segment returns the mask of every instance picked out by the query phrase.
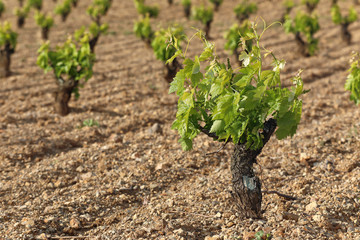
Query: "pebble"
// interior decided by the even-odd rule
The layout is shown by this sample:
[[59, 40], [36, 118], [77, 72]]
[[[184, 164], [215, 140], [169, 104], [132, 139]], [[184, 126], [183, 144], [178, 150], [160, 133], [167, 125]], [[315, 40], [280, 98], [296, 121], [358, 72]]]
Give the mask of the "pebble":
[[175, 230], [174, 229], [173, 233], [180, 235], [184, 233], [184, 230], [180, 228]]
[[304, 153], [300, 153], [300, 161], [305, 161], [310, 159], [310, 156], [306, 153], [302, 152]]
[[221, 239], [219, 235], [216, 235], [212, 236], [206, 236], [204, 240], [220, 240]]
[[226, 224], [226, 227], [230, 228], [231, 227], [235, 224], [232, 222], [230, 222]]
[[166, 205], [167, 203], [168, 207], [173, 207], [174, 205], [174, 201], [172, 199], [168, 199], [167, 201], [166, 199]]
[[81, 174], [81, 178], [84, 180], [88, 180], [93, 176], [92, 172], [88, 172], [88, 173]]
[[33, 219], [29, 218], [24, 218], [21, 220], [21, 224], [25, 226], [27, 228], [31, 228], [35, 225], [35, 221]]
[[36, 237], [36, 239], [47, 240], [48, 238], [48, 236], [44, 233], [41, 234]]
[[147, 133], [150, 135], [157, 133], [162, 133], [162, 130], [161, 126], [157, 123], [153, 124], [149, 129], [148, 127]]
[[316, 215], [313, 216], [312, 219], [317, 222], [321, 222], [321, 215], [316, 214]]
[[310, 204], [306, 205], [305, 210], [306, 212], [310, 212], [316, 209], [317, 207], [318, 206], [316, 201], [311, 202]]
[[122, 142], [122, 138], [121, 135], [117, 134], [113, 133], [115, 134], [111, 134], [109, 138], [109, 141], [117, 143]]
[[283, 212], [282, 217], [283, 215], [283, 218], [287, 220], [291, 220], [298, 221], [299, 217], [298, 215], [291, 213], [287, 212]]
[[166, 163], [162, 162], [163, 163], [158, 163], [155, 168], [155, 170], [158, 170], [167, 169], [171, 167], [171, 164], [170, 163]]
[[155, 183], [151, 183], [153, 184], [150, 184], [150, 189], [152, 190], [156, 190], [154, 189], [158, 188], [159, 185]]
[[76, 229], [80, 229], [81, 227], [81, 222], [76, 218], [71, 218], [70, 223], [69, 223], [71, 228]]

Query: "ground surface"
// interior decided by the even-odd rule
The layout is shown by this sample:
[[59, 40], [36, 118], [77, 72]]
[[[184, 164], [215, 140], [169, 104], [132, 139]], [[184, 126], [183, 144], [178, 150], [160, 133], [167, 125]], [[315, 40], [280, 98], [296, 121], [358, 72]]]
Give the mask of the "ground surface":
[[[132, 25], [138, 17], [131, 0], [114, 0], [112, 8], [104, 20], [110, 23], [110, 34], [101, 38], [96, 50], [97, 58], [93, 76], [81, 91], [81, 99], [71, 101], [72, 112], [64, 118], [53, 113], [52, 106], [55, 83], [50, 73], [46, 75], [36, 65], [36, 52], [41, 43], [39, 31], [30, 14], [24, 29], [19, 29], [19, 43], [12, 60], [12, 76], [0, 81], [0, 239], [71, 239], [73, 235], [78, 239], [246, 239], [260, 230], [270, 233], [277, 239], [360, 239], [359, 209], [360, 205], [360, 150], [360, 108], [349, 101], [349, 94], [343, 89], [351, 52], [359, 49], [360, 35], [360, 20], [350, 26], [354, 43], [348, 46], [339, 39], [339, 27], [332, 24], [329, 16], [330, 2], [322, 0], [319, 10], [321, 31], [315, 35], [320, 37], [320, 49], [315, 57], [305, 58], [296, 53], [296, 46], [292, 35], [286, 35], [280, 26], [273, 27], [264, 35], [263, 44], [279, 57], [287, 60], [287, 66], [282, 77], [286, 81], [302, 67], [306, 88], [312, 90], [304, 98], [303, 116], [297, 134], [291, 139], [280, 141], [272, 138], [258, 159], [257, 172], [263, 183], [263, 189], [296, 196], [299, 200], [290, 201], [273, 194], [264, 194], [262, 219], [239, 220], [230, 194], [231, 180], [229, 165], [232, 148], [231, 144], [218, 154], [206, 155], [222, 146], [203, 135], [196, 139], [193, 151], [184, 153], [177, 142], [178, 134], [169, 128], [175, 117], [177, 98], [168, 94], [168, 85], [162, 78], [162, 63], [156, 60], [151, 50], [132, 34]], [[223, 34], [236, 20], [231, 8], [239, 1], [225, 0], [212, 24], [211, 36], [220, 56], [224, 59], [229, 55], [223, 48]], [[63, 23], [56, 16], [56, 27], [49, 32], [52, 44], [63, 41], [67, 34], [90, 21], [84, 12], [90, 1], [80, 0], [79, 7], [71, 13], [67, 22]], [[179, 0], [169, 9], [166, 0], [159, 2], [161, 10], [159, 18], [153, 21], [153, 26], [165, 26], [170, 22], [184, 23], [189, 35], [194, 32], [189, 26], [202, 27], [197, 23], [185, 20]], [[270, 22], [282, 16], [280, 3], [261, 1], [258, 14]], [[8, 10], [4, 17], [16, 25], [12, 10], [17, 1], [6, 0]], [[79, 128], [85, 119], [95, 119], [100, 126]], [[195, 40], [189, 54], [196, 55], [202, 46]], [[54, 8], [54, 2], [45, 0], [45, 9], [49, 11]], [[343, 7], [349, 4], [341, 1]], [[360, 12], [360, 5], [355, 8]]]

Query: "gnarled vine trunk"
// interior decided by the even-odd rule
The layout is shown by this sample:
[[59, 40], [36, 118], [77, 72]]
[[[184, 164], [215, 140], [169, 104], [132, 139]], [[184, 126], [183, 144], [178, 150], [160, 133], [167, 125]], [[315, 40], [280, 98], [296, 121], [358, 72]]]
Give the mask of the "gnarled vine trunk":
[[208, 21], [205, 26], [205, 30], [204, 28], [206, 38], [209, 39], [210, 39], [210, 35], [209, 32], [210, 34], [210, 29], [212, 21]]
[[295, 35], [295, 40], [298, 46], [298, 49], [299, 53], [306, 57], [310, 56], [310, 55], [307, 49], [307, 44], [302, 38], [299, 32], [298, 31]]
[[[262, 148], [255, 150], [247, 149], [245, 144], [236, 144], [233, 155], [231, 161], [231, 167], [233, 190], [232, 194], [240, 211], [239, 212], [243, 217], [254, 218], [261, 218], [261, 205], [262, 201], [261, 184], [260, 180], [255, 174], [253, 168], [253, 164], [256, 163], [256, 157], [262, 152]], [[277, 126], [275, 119], [270, 119], [265, 122], [264, 126], [263, 135], [263, 146], [267, 143], [271, 136], [274, 132]]]
[[170, 83], [172, 82], [174, 77], [175, 77], [177, 72], [181, 69], [182, 66], [181, 65], [177, 60], [176, 57], [171, 64], [165, 64], [166, 70], [164, 74], [164, 77], [167, 82]]
[[341, 34], [343, 41], [344, 41], [349, 45], [351, 42], [351, 38], [352, 38], [351, 34], [348, 29], [349, 23], [345, 23], [341, 24]]
[[249, 14], [243, 14], [241, 15], [236, 15], [236, 17], [238, 20], [241, 25], [242, 23], [242, 22], [249, 18]]
[[70, 13], [65, 13], [61, 15], [62, 22], [65, 22], [69, 14]]
[[68, 104], [71, 98], [71, 95], [73, 91], [77, 86], [78, 85], [78, 81], [71, 80], [67, 81], [59, 80], [57, 81], [58, 85], [58, 89], [54, 92], [55, 103], [54, 101], [54, 111], [58, 114], [62, 116], [63, 116], [67, 115], [70, 111]]
[[18, 28], [22, 28], [24, 26], [25, 22], [25, 17], [21, 16], [19, 16], [17, 20], [17, 24]]
[[41, 29], [41, 38], [44, 40], [48, 40], [49, 28], [47, 27], [45, 27]]
[[244, 62], [240, 60], [240, 56], [238, 48], [233, 51], [235, 52], [233, 52], [236, 58], [236, 60], [241, 67], [243, 63]]
[[315, 9], [317, 5], [318, 4], [315, 4], [307, 2], [306, 5], [308, 13], [311, 14]]
[[14, 52], [14, 49], [10, 47], [10, 44], [5, 44], [5, 48], [1, 50], [0, 51], [0, 77], [6, 77], [10, 76], [11, 72], [10, 73], [11, 56]]
[[185, 16], [188, 20], [190, 18], [191, 8], [191, 6], [185, 6], [184, 9]]
[[94, 53], [96, 44], [97, 44], [98, 40], [100, 35], [95, 36], [97, 37], [92, 38], [89, 42], [91, 53]]

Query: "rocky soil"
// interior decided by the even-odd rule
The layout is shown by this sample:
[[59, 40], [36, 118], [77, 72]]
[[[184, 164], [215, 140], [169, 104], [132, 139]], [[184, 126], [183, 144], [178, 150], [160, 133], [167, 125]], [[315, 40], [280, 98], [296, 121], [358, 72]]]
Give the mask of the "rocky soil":
[[[51, 74], [44, 75], [41, 69], [36, 66], [36, 52], [41, 43], [39, 29], [34, 23], [32, 11], [23, 29], [18, 29], [19, 43], [11, 61], [12, 76], [0, 80], [0, 239], [244, 239], [251, 239], [261, 230], [272, 235], [274, 239], [360, 239], [360, 134], [360, 108], [350, 101], [344, 87], [352, 51], [359, 51], [360, 33], [360, 20], [350, 26], [354, 42], [348, 46], [339, 38], [340, 28], [332, 23], [330, 17], [330, 1], [322, 0], [318, 9], [321, 29], [316, 35], [320, 40], [317, 56], [305, 58], [298, 54], [293, 36], [285, 34], [281, 26], [274, 26], [264, 36], [263, 45], [288, 62], [282, 77], [285, 82], [301, 68], [306, 88], [312, 90], [303, 97], [304, 103], [303, 117], [297, 133], [293, 138], [280, 141], [271, 139], [258, 159], [257, 172], [262, 181], [264, 191], [262, 219], [240, 219], [231, 197], [231, 178], [229, 162], [232, 152], [231, 144], [217, 154], [206, 154], [217, 151], [222, 145], [202, 135], [197, 138], [192, 151], [182, 152], [177, 133], [170, 128], [175, 117], [177, 100], [175, 95], [168, 95], [168, 84], [163, 80], [163, 64], [156, 60], [152, 52], [131, 32], [138, 15], [131, 0], [113, 0], [113, 6], [104, 20], [110, 24], [110, 34], [102, 37], [96, 49], [97, 60], [94, 70], [94, 75], [80, 92], [80, 99], [70, 101], [71, 113], [63, 118], [54, 114], [52, 93], [56, 86]], [[230, 55], [224, 49], [223, 33], [236, 21], [232, 8], [240, 1], [225, 0], [212, 24], [211, 36], [223, 61]], [[74, 9], [64, 24], [56, 17], [56, 27], [50, 31], [51, 45], [59, 43], [77, 28], [91, 22], [85, 11], [91, 0], [80, 0], [78, 8]], [[161, 10], [159, 18], [152, 21], [154, 28], [165, 27], [171, 22], [183, 23], [189, 36], [195, 32], [190, 26], [201, 27], [197, 22], [185, 20], [179, 0], [169, 7], [166, 0], [146, 1], [150, 4], [157, 2]], [[259, 1], [258, 15], [270, 23], [280, 18], [283, 11], [278, 1]], [[3, 0], [8, 8], [3, 18], [10, 21], [14, 27], [17, 19], [12, 12], [18, 1]], [[194, 41], [190, 51], [193, 56], [200, 51], [201, 43]], [[298, 198], [290, 200], [269, 192], [274, 190]], [[82, 126], [85, 119], [94, 119], [100, 126]], [[51, 12], [56, 4], [49, 0], [44, 3], [45, 10]], [[339, 3], [345, 8], [353, 2], [348, 0]], [[360, 6], [355, 7], [360, 13]]]

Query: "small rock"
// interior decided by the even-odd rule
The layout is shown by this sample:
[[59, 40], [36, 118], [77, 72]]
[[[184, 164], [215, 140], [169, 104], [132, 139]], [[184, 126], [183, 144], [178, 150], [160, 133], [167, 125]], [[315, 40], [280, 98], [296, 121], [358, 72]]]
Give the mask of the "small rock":
[[281, 238], [285, 236], [285, 228], [284, 227], [280, 227], [278, 228], [277, 228], [274, 234], [275, 237], [281, 237]]
[[58, 219], [54, 218], [56, 217], [50, 216], [47, 218], [46, 218], [43, 220], [45, 224], [50, 224], [48, 223], [54, 222]]
[[175, 230], [172, 232], [179, 235], [182, 235], [184, 232], [184, 230], [180, 228]]
[[111, 134], [109, 138], [109, 141], [117, 143], [122, 142], [122, 137], [118, 134], [114, 134], [116, 133], [112, 134]]
[[314, 221], [319, 222], [321, 222], [321, 215], [317, 214], [312, 217]]
[[171, 164], [169, 163], [165, 163], [161, 162], [163, 163], [158, 163], [155, 168], [155, 170], [160, 170], [165, 169], [171, 167]]
[[29, 207], [27, 205], [23, 205], [18, 208], [21, 210], [23, 210]]
[[301, 162], [306, 161], [310, 159], [310, 156], [306, 153], [302, 152], [304, 153], [300, 153], [300, 160]]
[[103, 159], [100, 159], [97, 165], [97, 169], [101, 172], [104, 172], [106, 169], [106, 164], [105, 159], [101, 158]]
[[152, 124], [154, 125], [150, 127], [147, 131], [147, 133], [151, 135], [157, 133], [162, 133], [162, 129], [160, 125], [158, 123], [154, 123], [156, 124]]
[[151, 190], [155, 190], [159, 187], [158, 184], [154, 183], [152, 183], [151, 185], [150, 183], [150, 188]]
[[47, 240], [48, 238], [46, 234], [44, 233], [41, 234], [36, 237], [36, 239]]
[[81, 178], [84, 180], [88, 180], [93, 176], [92, 172], [87, 172], [89, 173], [85, 173], [81, 175]]
[[243, 233], [243, 240], [251, 240], [255, 238], [255, 232], [251, 232], [245, 231]]
[[283, 214], [277, 213], [276, 213], [275, 217], [276, 221], [282, 221], [284, 218]]
[[115, 192], [116, 191], [112, 188], [110, 188], [106, 190], [106, 193], [109, 195], [113, 195]]
[[110, 149], [110, 146], [106, 145], [104, 147], [103, 145], [100, 149], [101, 151], [105, 151]]
[[155, 230], [160, 231], [164, 229], [167, 225], [168, 224], [166, 220], [161, 218], [155, 218], [154, 220], [154, 224], [153, 226]]
[[206, 236], [204, 240], [220, 240], [221, 239], [219, 235], [216, 235], [212, 236]]
[[60, 180], [62, 179], [58, 179], [54, 184], [55, 187], [58, 188], [63, 186], [64, 185], [62, 181]]
[[135, 234], [137, 238], [141, 238], [145, 236], [146, 235], [146, 231], [143, 229], [137, 229], [135, 232]]
[[298, 221], [299, 217], [298, 215], [291, 213], [287, 212], [283, 212], [283, 214], [282, 214], [284, 219], [289, 220], [291, 220]]
[[315, 201], [313, 202], [312, 202], [305, 207], [306, 212], [310, 212], [316, 209], [317, 207], [318, 206], [316, 201]]
[[221, 218], [222, 215], [219, 211], [215, 216], [215, 218]]
[[167, 201], [166, 199], [166, 205], [167, 203], [168, 207], [173, 207], [174, 205], [174, 201], [172, 199], [168, 199]]
[[53, 211], [54, 207], [52, 206], [49, 206], [45, 207], [45, 208], [43, 212], [46, 214], [47, 214]]
[[80, 229], [81, 227], [81, 222], [76, 218], [72, 218], [70, 221], [70, 227], [73, 229]]
[[235, 224], [232, 222], [228, 222], [226, 225], [226, 227], [230, 228], [231, 227]]
[[21, 224], [25, 226], [26, 228], [30, 228], [34, 227], [35, 223], [36, 222], [32, 219], [28, 218], [24, 218], [21, 220]]
[[80, 166], [76, 168], [76, 171], [82, 173], [80, 172], [84, 172], [84, 168], [81, 164]]

